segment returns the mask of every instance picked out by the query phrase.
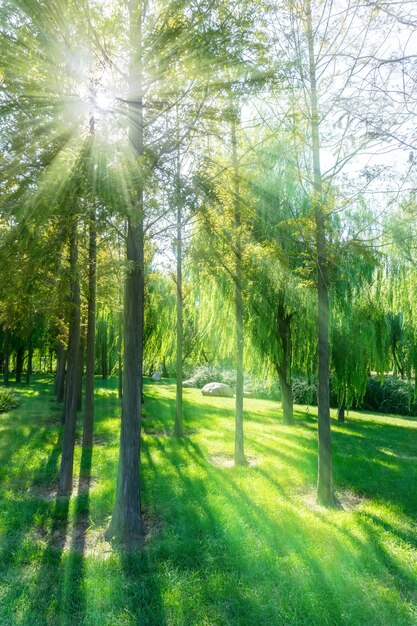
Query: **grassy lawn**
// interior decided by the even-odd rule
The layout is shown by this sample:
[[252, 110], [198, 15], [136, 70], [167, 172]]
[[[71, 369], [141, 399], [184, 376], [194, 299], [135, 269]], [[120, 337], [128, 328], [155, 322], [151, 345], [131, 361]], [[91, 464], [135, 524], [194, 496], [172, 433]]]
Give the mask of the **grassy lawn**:
[[111, 512], [117, 466], [119, 418], [116, 381], [97, 381], [96, 420], [96, 444], [91, 454], [76, 447], [75, 474], [79, 476], [72, 499], [55, 499], [53, 489], [60, 462], [59, 433], [60, 408], [54, 402], [50, 379], [40, 378], [28, 388], [20, 386], [21, 406], [0, 417], [0, 626], [17, 625], [169, 626], [326, 624], [417, 625], [417, 420], [351, 412], [345, 425], [333, 424], [335, 482], [345, 509], [326, 510], [316, 506], [312, 495], [316, 476], [316, 410], [298, 406], [295, 427], [282, 426], [279, 406], [272, 401], [245, 400], [246, 453], [252, 465], [238, 469], [230, 467], [233, 450], [233, 400], [202, 397], [198, 390], [185, 389], [185, 423], [187, 438], [178, 442], [170, 436], [174, 418], [174, 386], [164, 383], [146, 384], [142, 474], [143, 503], [148, 533], [143, 549], [130, 553], [114, 551], [100, 537]]

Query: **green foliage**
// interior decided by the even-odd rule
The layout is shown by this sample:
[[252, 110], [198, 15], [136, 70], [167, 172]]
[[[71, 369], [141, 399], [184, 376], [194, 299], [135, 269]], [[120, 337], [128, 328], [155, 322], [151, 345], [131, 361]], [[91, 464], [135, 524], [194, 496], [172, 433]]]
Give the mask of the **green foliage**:
[[[219, 365], [200, 365], [194, 368], [188, 368], [187, 380], [193, 383], [197, 388], [201, 388], [206, 384], [212, 382], [220, 382], [228, 385], [234, 390], [236, 386], [236, 370]], [[280, 394], [279, 385], [276, 379], [272, 382], [265, 378], [248, 373], [244, 374], [244, 384], [247, 391], [252, 397], [262, 399], [280, 399]]]
[[234, 388], [236, 384], [236, 372], [233, 370], [223, 368], [219, 366], [211, 365], [200, 365], [190, 370], [192, 371], [187, 375], [187, 379], [194, 384], [197, 388], [201, 388], [205, 385], [211, 382], [218, 382], [226, 384]]
[[18, 406], [19, 401], [15, 394], [13, 390], [5, 389], [0, 389], [0, 413], [6, 413], [12, 409]]
[[391, 377], [385, 377], [383, 382], [376, 378], [369, 379], [363, 400], [359, 405], [366, 410], [399, 415], [417, 416], [417, 401], [415, 400], [413, 390], [410, 383], [403, 380]]
[[306, 378], [301, 378], [299, 377], [292, 381], [292, 386], [293, 400], [295, 404], [307, 405], [312, 406], [317, 406], [317, 395], [318, 389], [317, 380], [309, 380]]

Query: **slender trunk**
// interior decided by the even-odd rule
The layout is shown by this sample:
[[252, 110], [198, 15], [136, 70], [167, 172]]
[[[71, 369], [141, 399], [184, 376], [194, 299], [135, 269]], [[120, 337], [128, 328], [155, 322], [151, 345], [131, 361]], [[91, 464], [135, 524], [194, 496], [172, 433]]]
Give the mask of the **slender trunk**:
[[115, 337], [113, 321], [112, 319], [108, 327], [109, 328], [108, 349], [108, 377], [112, 376], [114, 368], [114, 343]]
[[[141, 409], [142, 358], [143, 336], [144, 276], [143, 188], [138, 181], [128, 219], [127, 246], [127, 256], [128, 266], [125, 284], [124, 319], [124, 372], [119, 464], [115, 503], [110, 525], [106, 533], [106, 537], [123, 543], [139, 541], [143, 534], [143, 526], [140, 495], [140, 443]], [[142, 4], [135, 0], [129, 0], [130, 38], [132, 55], [129, 79], [130, 95], [129, 138], [137, 157], [143, 155], [143, 102], [141, 58], [142, 50], [141, 28], [142, 18], [141, 10]]]
[[123, 346], [123, 316], [120, 312], [119, 319], [119, 325], [118, 348], [118, 398], [121, 399], [123, 395], [123, 352], [122, 354]]
[[294, 423], [292, 385], [292, 342], [291, 325], [293, 314], [286, 312], [284, 301], [284, 296], [281, 294], [277, 309], [277, 328], [278, 340], [281, 347], [281, 359], [277, 366], [277, 371], [280, 385], [283, 415], [283, 423], [290, 425]]
[[289, 380], [285, 370], [282, 366], [278, 366], [277, 369], [281, 393], [281, 399], [283, 415], [283, 423], [291, 426], [294, 422], [293, 401], [291, 378]]
[[[183, 305], [182, 282], [182, 207], [180, 195], [180, 153], [178, 144], [177, 151], [176, 193], [177, 211], [177, 225], [176, 254], [177, 258], [176, 287], [176, 310], [177, 316], [176, 339], [176, 408], [174, 434], [177, 437], [183, 437], [183, 389], [182, 385], [183, 377]], [[177, 110], [177, 127], [178, 125], [178, 108]]]
[[102, 379], [104, 380], [108, 378], [108, 343], [107, 339], [108, 327], [107, 320], [103, 324], [104, 331], [102, 339], [101, 350], [102, 375]]
[[319, 354], [318, 363], [318, 490], [317, 495], [319, 503], [328, 506], [334, 505], [334, 498], [332, 480], [332, 454], [330, 420], [329, 360], [329, 301], [327, 267], [326, 222], [323, 203], [323, 195], [320, 159], [320, 144], [315, 55], [314, 50], [314, 38], [312, 24], [311, 1], [307, 0], [307, 33], [309, 57], [309, 68], [313, 170], [314, 194], [313, 202], [316, 231], [318, 298], [318, 350]]
[[337, 416], [338, 422], [342, 422], [341, 423], [345, 422], [346, 399], [346, 390], [345, 390], [342, 397], [338, 407], [338, 411]]
[[49, 362], [49, 373], [52, 374], [53, 372], [53, 352], [52, 347], [49, 352], [50, 359]]
[[77, 409], [77, 394], [79, 378], [78, 362], [80, 350], [80, 289], [77, 264], [78, 260], [77, 231], [75, 218], [70, 236], [70, 260], [71, 282], [71, 297], [70, 301], [71, 307], [69, 315], [68, 361], [65, 394], [64, 415], [65, 419], [62, 454], [58, 485], [58, 495], [69, 495], [72, 490], [73, 466]]
[[279, 376], [280, 387], [281, 391], [281, 398], [283, 414], [283, 423], [291, 426], [294, 422], [293, 403], [293, 399], [291, 383], [287, 380], [285, 376]]
[[57, 349], [57, 367], [55, 383], [55, 392], [56, 398], [58, 402], [63, 402], [64, 398], [65, 380], [65, 372], [67, 356], [67, 351], [64, 347], [60, 340], [58, 340]]
[[24, 359], [25, 349], [24, 345], [20, 345], [17, 350], [16, 355], [16, 370], [15, 375], [16, 379], [16, 383], [21, 383], [22, 374], [23, 370]]
[[397, 354], [396, 347], [397, 346], [393, 345], [392, 349], [394, 364], [394, 373], [396, 377], [396, 369], [399, 373], [402, 380], [405, 378], [404, 370], [401, 365]]
[[30, 378], [32, 374], [33, 364], [33, 347], [32, 340], [29, 340], [28, 351], [28, 356], [26, 372], [26, 384], [29, 385], [30, 383]]
[[9, 345], [9, 333], [8, 331], [4, 331], [4, 355], [3, 376], [4, 384], [7, 388], [9, 385], [9, 362], [10, 358]]
[[84, 333], [81, 332], [80, 337], [80, 342], [78, 364], [78, 373], [77, 396], [77, 412], [81, 412], [82, 408], [82, 396], [83, 386], [84, 364], [85, 342], [85, 338]]
[[93, 442], [94, 402], [94, 381], [95, 359], [95, 325], [96, 303], [96, 283], [97, 249], [96, 208], [92, 205], [89, 216], [89, 255], [88, 278], [88, 301], [87, 324], [86, 372], [85, 397], [85, 408], [83, 434], [83, 446], [91, 446]]
[[[166, 358], [164, 355], [162, 365], [162, 378], [169, 378], [169, 373], [167, 369], [166, 362]], [[181, 371], [181, 376], [183, 376], [183, 374]]]
[[[236, 231], [235, 278], [235, 313], [236, 335], [236, 386], [235, 409], [235, 452], [234, 457], [235, 465], [241, 465], [246, 463], [244, 451], [243, 411], [244, 389], [244, 367], [243, 322], [243, 301], [242, 278], [242, 253], [241, 230], [240, 195], [240, 189], [238, 165], [237, 151], [236, 122], [237, 112], [233, 110], [233, 117], [231, 127], [232, 156], [234, 183], [234, 218]], [[232, 95], [231, 102], [233, 108]]]

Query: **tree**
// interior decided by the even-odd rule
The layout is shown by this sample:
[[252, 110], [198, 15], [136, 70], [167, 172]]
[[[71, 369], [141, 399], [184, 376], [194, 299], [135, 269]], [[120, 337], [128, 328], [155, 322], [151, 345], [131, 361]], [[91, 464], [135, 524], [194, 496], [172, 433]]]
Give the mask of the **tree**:
[[79, 374], [80, 344], [80, 293], [78, 259], [77, 224], [76, 216], [72, 215], [69, 231], [69, 267], [71, 278], [71, 291], [69, 315], [68, 358], [64, 410], [63, 416], [64, 426], [63, 446], [59, 476], [58, 487], [58, 495], [70, 495], [72, 490], [73, 474], [73, 466], [78, 398]]

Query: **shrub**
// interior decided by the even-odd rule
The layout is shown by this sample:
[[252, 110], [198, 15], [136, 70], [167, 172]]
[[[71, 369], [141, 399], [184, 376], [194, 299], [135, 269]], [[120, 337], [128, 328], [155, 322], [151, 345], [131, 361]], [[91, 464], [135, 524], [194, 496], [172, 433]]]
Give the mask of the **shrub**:
[[193, 383], [196, 387], [201, 388], [208, 383], [213, 382], [224, 382], [220, 378], [221, 368], [211, 365], [199, 365], [192, 370], [188, 377], [188, 380]]
[[4, 413], [16, 407], [19, 403], [13, 391], [8, 389], [0, 389], [0, 413]]
[[378, 378], [370, 378], [367, 384], [365, 395], [360, 407], [365, 410], [402, 415], [417, 416], [417, 402], [414, 397], [413, 392], [408, 383], [403, 380], [390, 377], [386, 377], [382, 385]]
[[295, 404], [310, 405], [314, 406], [317, 405], [317, 392], [318, 390], [317, 381], [314, 380], [310, 381], [305, 378], [298, 378], [293, 380], [292, 384], [293, 400]]
[[[236, 387], [236, 370], [214, 365], [200, 365], [187, 371], [186, 376], [187, 380], [193, 383], [197, 388], [201, 388], [206, 384], [212, 382], [219, 382], [229, 385], [234, 391]], [[250, 391], [252, 397], [264, 399], [280, 399], [280, 393], [278, 381], [276, 380], [271, 383], [263, 378], [256, 378], [245, 372], [244, 381], [244, 386], [246, 390]]]
[[281, 394], [278, 379], [276, 379], [271, 382], [266, 379], [262, 378], [255, 378], [248, 383], [248, 387], [251, 391], [251, 395], [256, 398], [262, 399], [281, 400]]

